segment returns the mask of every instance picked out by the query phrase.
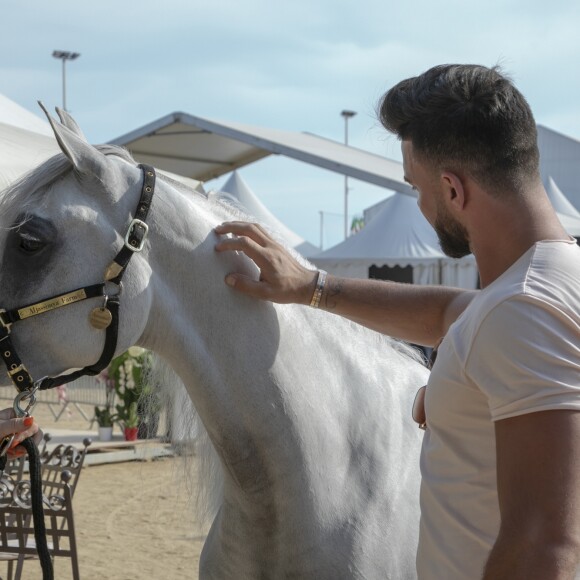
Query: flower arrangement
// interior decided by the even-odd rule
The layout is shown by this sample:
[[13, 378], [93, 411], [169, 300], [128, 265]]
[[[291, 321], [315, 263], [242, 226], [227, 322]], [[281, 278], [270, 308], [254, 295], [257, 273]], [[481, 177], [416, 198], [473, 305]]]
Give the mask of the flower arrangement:
[[133, 402], [130, 406], [124, 423], [124, 428], [128, 429], [137, 428], [139, 425], [139, 421], [140, 421], [138, 413], [138, 407], [137, 403]]
[[108, 376], [112, 382], [117, 399], [115, 420], [123, 429], [130, 428], [139, 428], [140, 438], [141, 431], [145, 431], [145, 436], [148, 435], [147, 423], [148, 417], [143, 416], [145, 412], [144, 407], [148, 411], [155, 410], [156, 399], [152, 387], [147, 380], [147, 374], [151, 361], [151, 352], [135, 346], [130, 348], [124, 353], [115, 358], [108, 367]]
[[116, 406], [117, 414], [117, 422], [124, 426], [129, 419], [130, 410], [133, 403], [138, 404], [142, 389], [142, 381], [146, 363], [149, 356], [148, 351], [139, 347], [134, 347], [129, 348], [126, 352], [113, 359], [108, 368], [108, 374], [113, 383], [118, 402]]

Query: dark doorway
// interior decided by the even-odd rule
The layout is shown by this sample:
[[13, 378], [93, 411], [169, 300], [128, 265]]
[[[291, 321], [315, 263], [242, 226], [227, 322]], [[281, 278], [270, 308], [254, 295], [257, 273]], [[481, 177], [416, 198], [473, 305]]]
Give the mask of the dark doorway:
[[397, 266], [392, 267], [388, 266], [384, 266], [378, 267], [374, 265], [369, 268], [369, 278], [372, 279], [384, 280], [413, 284], [413, 269], [410, 265], [405, 267]]

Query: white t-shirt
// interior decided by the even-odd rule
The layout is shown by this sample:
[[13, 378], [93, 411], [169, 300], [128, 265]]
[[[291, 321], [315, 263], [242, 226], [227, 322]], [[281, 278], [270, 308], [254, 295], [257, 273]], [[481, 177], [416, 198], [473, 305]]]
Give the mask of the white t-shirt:
[[427, 425], [422, 451], [421, 524], [417, 567], [420, 580], [475, 580], [481, 578], [484, 566], [499, 530], [499, 510], [497, 494], [494, 421], [536, 411], [559, 409], [580, 409], [580, 247], [571, 241], [543, 241], [535, 244], [495, 281], [480, 292], [449, 330], [440, 347], [427, 389], [425, 404]]

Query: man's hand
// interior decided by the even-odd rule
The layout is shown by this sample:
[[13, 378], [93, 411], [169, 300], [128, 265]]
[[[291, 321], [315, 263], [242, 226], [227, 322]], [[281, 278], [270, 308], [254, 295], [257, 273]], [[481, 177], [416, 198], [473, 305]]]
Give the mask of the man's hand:
[[286, 249], [271, 238], [259, 224], [240, 222], [227, 222], [215, 228], [216, 233], [222, 235], [233, 234], [233, 237], [223, 237], [215, 246], [216, 251], [240, 251], [253, 260], [260, 270], [260, 277], [259, 281], [252, 280], [247, 276], [237, 273], [231, 273], [226, 276], [225, 282], [237, 290], [254, 297], [279, 303], [286, 303], [309, 304], [316, 285], [317, 273], [302, 266]]

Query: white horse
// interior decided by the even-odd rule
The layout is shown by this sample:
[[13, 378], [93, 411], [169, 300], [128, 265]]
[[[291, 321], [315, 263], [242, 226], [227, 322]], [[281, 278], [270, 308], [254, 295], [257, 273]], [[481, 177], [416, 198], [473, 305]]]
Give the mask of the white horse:
[[[159, 176], [148, 220], [149, 232], [142, 251], [135, 254], [124, 277], [117, 354], [136, 344], [159, 353], [182, 379], [218, 456], [223, 478], [220, 503], [202, 552], [199, 576], [204, 579], [306, 578], [319, 580], [353, 578], [402, 580], [415, 577], [415, 554], [418, 538], [419, 452], [421, 434], [410, 418], [412, 399], [428, 373], [406, 346], [333, 315], [300, 306], [279, 306], [235, 294], [223, 281], [231, 270], [259, 275], [254, 264], [243, 255], [215, 253], [215, 225], [236, 217], [226, 205]], [[144, 175], [129, 155], [118, 147], [89, 145], [72, 117], [57, 109], [61, 123], [49, 118], [62, 151], [3, 193], [0, 203], [0, 307], [9, 309], [103, 281], [103, 273], [121, 246], [139, 198]], [[101, 306], [102, 298], [91, 298], [23, 320], [12, 328], [12, 341], [33, 378], [47, 376], [94, 363], [103, 349], [104, 332], [89, 324], [90, 311]]]

